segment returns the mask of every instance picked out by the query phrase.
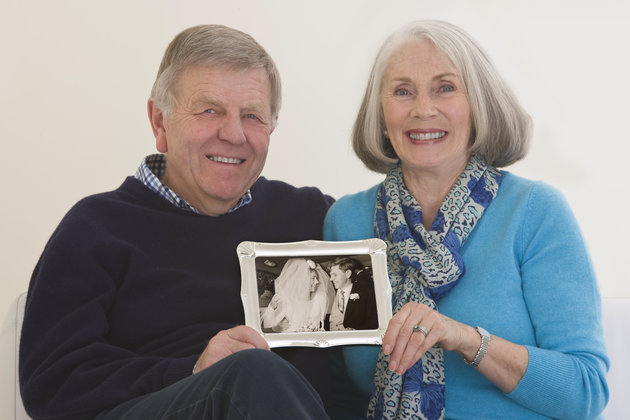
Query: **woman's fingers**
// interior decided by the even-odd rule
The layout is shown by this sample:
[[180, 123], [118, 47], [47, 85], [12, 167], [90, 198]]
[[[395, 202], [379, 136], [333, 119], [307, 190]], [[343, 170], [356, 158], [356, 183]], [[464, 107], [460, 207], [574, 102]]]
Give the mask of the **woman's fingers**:
[[385, 354], [391, 354], [392, 351], [399, 335], [399, 333], [405, 321], [408, 316], [409, 308], [405, 305], [401, 310], [396, 313], [390, 320], [383, 339], [382, 344], [383, 350]]
[[428, 331], [426, 336], [419, 330], [413, 332], [407, 345], [401, 356], [398, 366], [397, 373], [402, 374], [408, 369], [415, 364], [426, 351], [434, 345], [437, 340], [436, 331], [434, 327], [435, 324], [434, 319], [427, 319], [431, 317], [424, 318], [420, 324], [415, 324], [425, 328]]
[[[411, 317], [410, 322], [403, 327], [397, 341], [396, 346], [391, 356], [390, 363], [393, 361], [394, 369], [398, 374], [402, 374], [411, 366], [416, 363], [419, 359], [435, 342], [435, 335], [433, 332], [433, 323], [430, 317], [425, 316], [421, 321], [412, 321], [413, 317]], [[414, 330], [415, 324], [423, 327], [427, 332], [426, 336], [419, 330]]]
[[390, 356], [389, 369], [401, 374], [418, 361], [425, 352], [439, 341], [444, 332], [444, 327], [438, 313], [425, 305], [416, 303], [408, 303], [392, 317], [383, 340], [383, 351]]

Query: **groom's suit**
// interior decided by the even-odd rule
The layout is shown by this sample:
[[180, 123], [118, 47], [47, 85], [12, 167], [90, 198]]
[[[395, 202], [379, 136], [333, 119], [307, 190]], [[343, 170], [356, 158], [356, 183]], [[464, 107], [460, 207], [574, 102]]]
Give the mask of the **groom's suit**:
[[371, 272], [365, 270], [360, 272], [355, 276], [350, 294], [344, 313], [344, 317], [343, 324], [345, 328], [362, 329], [378, 329], [378, 323], [374, 285]]

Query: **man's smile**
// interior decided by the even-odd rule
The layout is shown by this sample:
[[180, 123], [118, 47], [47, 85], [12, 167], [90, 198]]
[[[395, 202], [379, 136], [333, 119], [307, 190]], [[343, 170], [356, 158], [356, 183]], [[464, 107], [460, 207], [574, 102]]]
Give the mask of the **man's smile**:
[[234, 158], [218, 156], [206, 155], [206, 158], [212, 161], [221, 163], [234, 164], [239, 164], [245, 161], [243, 159]]

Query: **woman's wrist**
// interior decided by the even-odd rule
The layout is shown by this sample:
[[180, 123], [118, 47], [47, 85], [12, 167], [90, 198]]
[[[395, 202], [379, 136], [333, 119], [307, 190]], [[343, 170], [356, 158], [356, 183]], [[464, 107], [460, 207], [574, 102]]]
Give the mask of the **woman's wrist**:
[[467, 325], [463, 328], [462, 339], [459, 348], [455, 350], [465, 361], [473, 361], [482, 343], [480, 335], [475, 328]]
[[473, 359], [464, 358], [464, 362], [476, 368], [477, 368], [485, 356], [490, 345], [491, 337], [489, 333], [484, 329], [478, 326], [474, 328], [481, 338], [481, 343]]

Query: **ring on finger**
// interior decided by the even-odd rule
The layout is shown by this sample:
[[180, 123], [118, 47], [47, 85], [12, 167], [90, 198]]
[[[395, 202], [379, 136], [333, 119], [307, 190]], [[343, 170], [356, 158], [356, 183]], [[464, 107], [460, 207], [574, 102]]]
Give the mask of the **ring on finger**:
[[420, 332], [426, 337], [428, 334], [429, 330], [424, 326], [417, 324], [413, 326], [413, 332]]

